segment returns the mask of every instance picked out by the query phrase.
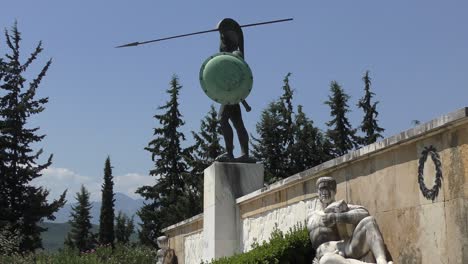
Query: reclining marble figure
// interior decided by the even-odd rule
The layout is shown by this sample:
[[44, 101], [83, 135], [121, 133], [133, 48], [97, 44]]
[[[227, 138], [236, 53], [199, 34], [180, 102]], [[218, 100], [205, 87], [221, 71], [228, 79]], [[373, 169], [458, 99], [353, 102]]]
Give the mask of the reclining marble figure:
[[376, 221], [363, 206], [348, 204], [344, 200], [335, 201], [336, 187], [337, 184], [335, 179], [331, 177], [322, 177], [317, 180], [318, 200], [315, 209], [309, 213], [307, 226], [312, 244], [313, 249], [316, 250], [316, 257], [313, 263], [320, 264], [341, 264], [368, 263], [361, 261], [372, 252], [377, 264], [389, 264], [393, 262], [387, 260], [385, 245], [380, 231]]

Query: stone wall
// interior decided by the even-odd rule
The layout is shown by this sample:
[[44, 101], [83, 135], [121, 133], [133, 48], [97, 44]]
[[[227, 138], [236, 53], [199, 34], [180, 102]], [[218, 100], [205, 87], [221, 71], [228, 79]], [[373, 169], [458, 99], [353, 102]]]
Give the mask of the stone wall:
[[[316, 194], [315, 182], [319, 177], [327, 175], [337, 179], [337, 199], [344, 199], [349, 203], [362, 205], [368, 208], [370, 213], [376, 217], [389, 251], [396, 263], [468, 263], [468, 108], [464, 108], [401, 133], [322, 164], [237, 199], [238, 213], [241, 224], [241, 239], [239, 247], [244, 250], [248, 250], [256, 237], [257, 242], [267, 239], [276, 222], [281, 230], [286, 231], [291, 226], [306, 219], [307, 209], [312, 207]], [[440, 157], [443, 180], [439, 194], [433, 201], [425, 198], [420, 190], [418, 182], [418, 168], [422, 150], [432, 145]], [[435, 167], [430, 155], [423, 166], [424, 180], [427, 188], [432, 188], [435, 177]], [[172, 244], [182, 247], [181, 243], [172, 243], [177, 237], [173, 238], [169, 234], [175, 230], [166, 230]], [[183, 252], [182, 248], [175, 252]]]
[[185, 259], [184, 263], [187, 264], [200, 264], [201, 260], [203, 256], [203, 233], [201, 230], [194, 233], [186, 235], [184, 238], [184, 250], [185, 254], [184, 259]]
[[[344, 199], [352, 204], [359, 204], [368, 208], [370, 213], [376, 217], [389, 250], [396, 263], [468, 263], [468, 128], [467, 107], [444, 116], [377, 143], [373, 144], [290, 177], [261, 190], [237, 199], [243, 223], [250, 222], [263, 215], [289, 207], [293, 207], [297, 200], [305, 200], [316, 193], [315, 183], [318, 178], [326, 175], [334, 177], [337, 181], [337, 199]], [[418, 166], [422, 151], [429, 146], [435, 147], [440, 158], [443, 181], [439, 194], [434, 201], [426, 199], [422, 194], [418, 182]], [[435, 177], [435, 167], [429, 155], [424, 167], [424, 181], [428, 189], [433, 186]], [[265, 222], [261, 224], [272, 225]], [[270, 221], [278, 221], [274, 218]], [[257, 226], [250, 229], [260, 228]]]
[[[184, 264], [186, 257], [186, 250], [188, 256], [193, 256], [199, 254], [197, 251], [197, 246], [192, 244], [199, 240], [197, 238], [201, 233], [203, 226], [203, 214], [200, 214], [181, 222], [174, 225], [168, 227], [162, 230], [169, 238], [169, 247], [175, 250], [175, 253], [178, 259], [178, 264]], [[187, 243], [191, 246], [186, 249], [186, 240], [190, 240]], [[200, 264], [200, 261], [196, 262]]]

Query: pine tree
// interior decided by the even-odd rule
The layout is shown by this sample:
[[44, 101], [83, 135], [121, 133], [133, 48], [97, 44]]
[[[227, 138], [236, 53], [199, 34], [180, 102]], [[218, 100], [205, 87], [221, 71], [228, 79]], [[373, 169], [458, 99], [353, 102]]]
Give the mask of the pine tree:
[[119, 211], [119, 212], [115, 220], [115, 238], [117, 243], [121, 243], [124, 244], [127, 242], [126, 239], [125, 235], [126, 225], [126, 215]]
[[38, 164], [37, 161], [42, 153], [42, 149], [34, 153], [32, 146], [40, 142], [46, 136], [38, 134], [39, 127], [31, 128], [27, 126], [29, 118], [43, 111], [48, 98], [36, 99], [36, 92], [51, 64], [51, 59], [47, 62], [35, 79], [28, 84], [23, 76], [31, 64], [43, 50], [40, 41], [25, 63], [20, 62], [20, 49], [21, 35], [15, 23], [10, 32], [5, 30], [6, 42], [10, 52], [6, 55], [6, 59], [0, 59], [0, 213], [0, 230], [8, 225], [13, 233], [19, 233], [21, 240], [19, 251], [31, 251], [42, 247], [41, 232], [47, 230], [37, 225], [45, 218], [52, 220], [56, 218], [52, 214], [56, 212], [65, 204], [65, 191], [58, 199], [51, 202], [47, 202], [49, 191], [41, 187], [31, 186], [30, 182], [34, 179], [42, 176], [41, 172], [50, 166], [52, 161], [52, 154], [44, 164]]
[[294, 129], [293, 116], [294, 114], [292, 101], [293, 97], [293, 91], [289, 84], [289, 78], [291, 75], [291, 73], [288, 73], [283, 80], [284, 84], [282, 88], [283, 90], [283, 94], [280, 98], [281, 106], [280, 110], [282, 117], [283, 125], [283, 139], [287, 149], [287, 154], [290, 154], [290, 149], [288, 152], [288, 148], [291, 148], [294, 144], [294, 137], [293, 133]]
[[332, 158], [326, 139], [321, 131], [317, 128], [313, 126], [313, 121], [309, 119], [303, 111], [300, 104], [297, 109], [297, 114], [295, 119], [294, 132], [294, 139], [295, 143], [293, 146], [292, 157], [291, 157], [294, 173], [300, 172], [318, 165]]
[[357, 141], [356, 133], [356, 129], [352, 129], [352, 128], [345, 114], [349, 111], [347, 102], [350, 98], [336, 81], [332, 81], [330, 87], [331, 95], [329, 96], [329, 100], [324, 103], [329, 105], [331, 109], [331, 115], [333, 119], [325, 124], [330, 128], [327, 131], [327, 136], [331, 141], [333, 145], [333, 154], [336, 156], [340, 156], [346, 154], [348, 151], [353, 149], [358, 146]]
[[82, 251], [89, 249], [91, 246], [93, 238], [91, 231], [92, 226], [90, 220], [90, 211], [92, 207], [89, 200], [90, 194], [82, 184], [80, 191], [76, 195], [77, 204], [72, 207], [71, 218], [70, 222], [71, 226], [71, 230], [67, 237], [65, 241], [65, 245], [78, 249]]
[[377, 112], [376, 108], [378, 101], [371, 103], [372, 98], [375, 94], [370, 91], [371, 82], [371, 78], [369, 76], [369, 71], [366, 72], [362, 79], [365, 85], [365, 93], [364, 97], [360, 99], [358, 103], [358, 107], [363, 109], [364, 115], [360, 128], [365, 135], [361, 140], [361, 145], [368, 145], [376, 142], [378, 138], [382, 138], [383, 137], [380, 133], [384, 131], [384, 129], [378, 126], [377, 121], [378, 112]]
[[75, 249], [75, 245], [71, 235], [71, 233], [68, 233], [66, 237], [65, 238], [64, 242], [64, 246], [70, 249]]
[[187, 165], [185, 161], [188, 154], [181, 147], [181, 142], [185, 140], [185, 136], [179, 130], [184, 123], [181, 115], [179, 111], [179, 104], [178, 99], [181, 86], [176, 76], [173, 76], [170, 84], [170, 88], [166, 91], [170, 96], [169, 102], [157, 109], [167, 111], [163, 114], [157, 114], [154, 116], [158, 121], [161, 126], [154, 129], [154, 138], [145, 149], [151, 153], [152, 159], [155, 163], [155, 168], [149, 172], [151, 175], [157, 178], [157, 183], [153, 186], [143, 186], [136, 191], [149, 202], [142, 207], [138, 213], [142, 221], [140, 235], [140, 240], [144, 243], [155, 244], [157, 236], [159, 236], [162, 228], [169, 226], [185, 219], [191, 216], [191, 208], [187, 208], [181, 199], [187, 191], [184, 181], [187, 175]]
[[99, 240], [101, 244], [113, 244], [114, 238], [114, 201], [115, 203], [113, 188], [114, 183], [113, 182], [112, 169], [110, 159], [108, 156], [105, 162], [104, 175], [104, 182], [102, 186], [102, 202], [100, 215], [99, 236]]
[[225, 151], [221, 144], [221, 133], [219, 121], [217, 117], [217, 112], [212, 104], [210, 110], [201, 122], [200, 131], [196, 133], [192, 131], [192, 135], [196, 143], [187, 150], [191, 153], [187, 162], [190, 168], [190, 176], [185, 181], [187, 186], [186, 188], [189, 192], [185, 199], [187, 199], [186, 204], [192, 208], [193, 212], [192, 214], [195, 215], [202, 212], [203, 208], [203, 184], [204, 170], [212, 164], [215, 160], [215, 158], [225, 152]]
[[294, 115], [292, 99], [293, 99], [293, 91], [289, 83], [289, 78], [292, 73], [288, 73], [283, 80], [283, 93], [279, 99], [269, 104], [267, 108], [262, 113], [261, 119], [256, 126], [256, 131], [260, 138], [253, 138], [253, 154], [255, 158], [262, 161], [265, 167], [265, 182], [271, 183], [277, 180], [288, 177], [295, 173], [292, 163], [292, 154], [294, 143]]
[[221, 133], [219, 121], [217, 117], [218, 114], [213, 105], [211, 105], [210, 110], [201, 122], [200, 129], [199, 133], [192, 132], [195, 142], [194, 148], [195, 156], [206, 165], [211, 165], [214, 161], [217, 156], [224, 152], [224, 150], [221, 144]]
[[285, 150], [283, 137], [279, 136], [281, 132], [280, 130], [282, 123], [282, 118], [280, 110], [281, 106], [279, 102], [272, 102], [262, 112], [260, 121], [256, 124], [256, 131], [259, 138], [252, 137], [254, 143], [253, 146], [253, 155], [257, 160], [261, 160], [265, 169], [265, 182], [272, 183], [282, 178], [287, 177], [284, 166], [284, 156]]
[[141, 220], [140, 227], [138, 231], [138, 236], [139, 240], [142, 245], [151, 246], [157, 248], [157, 244], [156, 239], [161, 233], [161, 228], [163, 228], [164, 222], [160, 217], [161, 211], [161, 207], [158, 203], [154, 202], [148, 202], [143, 205], [137, 213]]
[[134, 230], [134, 217], [130, 218], [125, 214], [120, 211], [119, 212], [116, 218], [115, 233], [115, 237], [117, 242], [123, 244], [128, 244], [130, 240], [130, 236], [133, 234]]
[[289, 83], [289, 77], [292, 75], [289, 72], [285, 77], [283, 81], [283, 93], [280, 99], [280, 111], [282, 119], [281, 124], [279, 128], [281, 133], [278, 135], [283, 139], [284, 152], [282, 157], [283, 163], [284, 172], [282, 178], [288, 177], [296, 173], [296, 170], [295, 172], [292, 157], [295, 143], [294, 138], [295, 125], [293, 121], [294, 117], [293, 102], [292, 104], [293, 96], [293, 91]]

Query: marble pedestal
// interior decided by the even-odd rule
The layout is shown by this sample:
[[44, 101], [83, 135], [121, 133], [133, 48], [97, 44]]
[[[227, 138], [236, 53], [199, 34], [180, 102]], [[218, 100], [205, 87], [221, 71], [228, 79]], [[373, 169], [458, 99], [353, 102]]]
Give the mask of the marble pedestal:
[[221, 257], [233, 255], [239, 251], [240, 243], [240, 231], [238, 211], [236, 199], [263, 187], [264, 173], [263, 164], [232, 163], [227, 163], [215, 162], [204, 171], [204, 202], [203, 225], [203, 260], [217, 259]]

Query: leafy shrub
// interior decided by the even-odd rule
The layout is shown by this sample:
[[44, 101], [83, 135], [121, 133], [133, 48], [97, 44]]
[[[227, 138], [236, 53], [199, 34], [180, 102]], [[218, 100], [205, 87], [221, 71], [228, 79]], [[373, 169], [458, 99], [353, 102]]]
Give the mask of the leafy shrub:
[[304, 263], [311, 264], [314, 254], [307, 229], [304, 224], [298, 224], [292, 228], [285, 234], [276, 227], [270, 236], [270, 240], [261, 244], [256, 244], [251, 251], [245, 253], [232, 256], [233, 257], [224, 258], [211, 262], [213, 264], [244, 264], [263, 263], [268, 264], [272, 263], [287, 264], [300, 264]]

